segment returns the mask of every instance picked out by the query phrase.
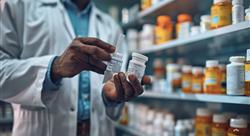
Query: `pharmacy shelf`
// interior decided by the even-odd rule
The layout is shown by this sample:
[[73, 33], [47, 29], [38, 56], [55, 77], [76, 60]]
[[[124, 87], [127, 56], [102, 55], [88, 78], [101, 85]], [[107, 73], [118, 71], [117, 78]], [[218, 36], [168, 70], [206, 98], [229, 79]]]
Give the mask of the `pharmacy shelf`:
[[131, 127], [122, 125], [117, 123], [113, 123], [116, 129], [120, 130], [127, 133], [132, 134], [134, 136], [146, 136], [148, 135], [144, 134], [141, 132]]
[[12, 124], [13, 123], [13, 119], [0, 119], [0, 125], [8, 124]]
[[232, 40], [234, 43], [233, 47], [238, 42], [242, 42], [249, 43], [250, 27], [250, 21], [246, 21], [244, 22], [220, 28], [194, 36], [190, 36], [189, 38], [179, 39], [173, 40], [163, 44], [159, 45], [153, 45], [152, 47], [140, 50], [139, 52], [144, 54], [171, 49], [176, 48], [189, 48], [185, 46], [187, 45], [191, 45], [192, 43], [192, 49], [195, 48], [207, 48], [207, 46], [210, 46], [212, 42], [217, 41], [218, 41], [219, 38], [221, 42], [218, 44], [223, 44], [229, 46], [227, 45], [231, 43]]
[[159, 99], [166, 99], [179, 100], [190, 101], [207, 102], [221, 103], [236, 104], [250, 105], [250, 97], [246, 96], [237, 96], [219, 95], [201, 94], [193, 94], [175, 93], [171, 93], [153, 92], [147, 91], [142, 95], [141, 94], [140, 98], [144, 98]]

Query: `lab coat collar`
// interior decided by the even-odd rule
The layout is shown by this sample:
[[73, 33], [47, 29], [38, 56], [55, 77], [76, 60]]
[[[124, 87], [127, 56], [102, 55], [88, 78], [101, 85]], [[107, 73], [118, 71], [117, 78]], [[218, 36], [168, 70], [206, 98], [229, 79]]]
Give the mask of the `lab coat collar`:
[[55, 4], [59, 1], [57, 0], [42, 0], [40, 1], [44, 4]]

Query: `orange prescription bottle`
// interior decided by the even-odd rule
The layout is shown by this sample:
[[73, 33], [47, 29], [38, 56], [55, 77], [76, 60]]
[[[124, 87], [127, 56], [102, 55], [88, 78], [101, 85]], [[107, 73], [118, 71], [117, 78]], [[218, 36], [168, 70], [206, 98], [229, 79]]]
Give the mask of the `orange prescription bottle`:
[[173, 28], [173, 24], [170, 17], [168, 16], [161, 16], [157, 17], [157, 25], [155, 29], [155, 44], [158, 45], [168, 41], [172, 39]]
[[195, 136], [211, 136], [212, 119], [212, 112], [210, 110], [202, 108], [198, 108], [196, 112], [195, 127]]
[[203, 68], [201, 67], [193, 67], [192, 70], [192, 92], [195, 93], [202, 93], [203, 89], [204, 76], [203, 72]]
[[125, 104], [123, 109], [122, 110], [120, 121], [120, 124], [124, 125], [128, 125], [129, 121], [128, 123], [129, 119], [128, 112], [128, 106], [129, 105]]
[[181, 35], [180, 33], [181, 29], [180, 30], [182, 24], [183, 27], [182, 28], [186, 30], [182, 30], [183, 33], [184, 31], [184, 33], [188, 31], [190, 31], [191, 27], [192, 17], [188, 14], [179, 14], [177, 18], [176, 30], [176, 34], [177, 38], [181, 38], [183, 36], [179, 36]]
[[247, 52], [247, 57], [245, 65], [245, 94], [248, 96], [250, 96], [250, 49], [248, 49]]
[[228, 124], [226, 116], [222, 114], [214, 114], [213, 117], [212, 133], [212, 136], [226, 136], [227, 134]]
[[212, 7], [211, 8], [211, 20], [212, 18], [211, 24], [211, 28], [214, 29], [225, 26], [232, 24], [232, 5], [231, 0], [214, 0], [214, 3]]
[[192, 67], [188, 65], [184, 65], [182, 68], [182, 81], [181, 79], [182, 83], [182, 92], [187, 93], [191, 93], [192, 91]]
[[227, 136], [248, 136], [247, 133], [247, 121], [241, 118], [234, 118], [230, 120], [230, 127], [227, 132]]
[[204, 93], [211, 94], [222, 94], [221, 87], [221, 79], [220, 81], [221, 76], [220, 75], [221, 73], [218, 65], [219, 65], [217, 60], [210, 60], [206, 61], [205, 77], [204, 92]]

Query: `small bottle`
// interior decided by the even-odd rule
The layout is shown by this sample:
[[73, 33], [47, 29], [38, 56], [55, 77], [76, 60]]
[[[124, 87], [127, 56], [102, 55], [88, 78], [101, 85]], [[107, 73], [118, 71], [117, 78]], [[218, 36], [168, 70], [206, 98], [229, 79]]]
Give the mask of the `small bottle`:
[[209, 31], [211, 28], [211, 16], [209, 15], [204, 15], [202, 16], [201, 17], [200, 28], [201, 26], [200, 30], [202, 34], [203, 33]]
[[243, 56], [234, 56], [229, 58], [231, 63], [227, 65], [227, 94], [230, 95], [243, 95], [245, 94], [245, 90], [244, 79], [245, 81], [244, 70], [245, 72], [244, 67], [245, 57]]
[[250, 96], [250, 49], [248, 49], [247, 52], [247, 57], [245, 65], [245, 94], [248, 96]]
[[244, 11], [243, 0], [233, 0], [232, 3], [233, 4], [232, 11], [232, 20], [233, 24], [236, 24], [244, 21]]
[[128, 104], [126, 103], [123, 108], [122, 111], [121, 116], [119, 121], [121, 125], [128, 125], [129, 121], [129, 114], [128, 116], [129, 113], [128, 108]]
[[148, 61], [148, 57], [141, 54], [136, 53], [132, 53], [132, 60], [130, 60], [128, 68], [128, 74], [132, 74], [136, 76], [137, 77], [139, 81], [141, 81], [143, 76], [144, 76], [144, 74], [146, 67], [145, 63]]
[[227, 136], [248, 136], [247, 133], [247, 121], [243, 119], [239, 118], [241, 119], [237, 118], [234, 118], [230, 120], [230, 127], [227, 132]]
[[191, 31], [190, 35], [193, 36], [197, 35], [201, 33], [200, 30], [201, 29], [200, 26], [192, 26], [191, 29]]
[[177, 123], [175, 127], [175, 136], [188, 136], [188, 132], [185, 125], [184, 126], [184, 122], [181, 120], [177, 120]]
[[167, 81], [168, 89], [167, 89], [169, 93], [171, 93], [175, 91], [175, 90], [180, 88], [181, 86], [181, 79], [180, 66], [177, 64], [169, 64], [165, 67], [167, 67]]
[[182, 84], [182, 92], [187, 93], [191, 93], [192, 91], [192, 67], [188, 65], [184, 65], [182, 68], [182, 80], [181, 78]]
[[212, 20], [211, 24], [211, 28], [214, 29], [218, 28], [232, 24], [232, 16], [231, 18], [232, 10], [232, 5], [231, 0], [214, 0], [214, 3], [212, 7], [211, 8], [211, 20]]
[[212, 136], [227, 136], [227, 131], [228, 127], [227, 118], [222, 114], [214, 114], [213, 117], [212, 133]]
[[221, 88], [222, 86], [221, 90], [223, 94], [226, 94], [226, 66], [222, 64], [220, 64], [219, 67], [221, 74], [220, 73], [221, 77], [220, 80], [221, 78]]
[[165, 73], [165, 69], [163, 61], [160, 59], [155, 59], [154, 62], [153, 67], [154, 65], [153, 70], [154, 72], [154, 76], [156, 80], [161, 79], [163, 79], [165, 75], [166, 71]]
[[212, 119], [212, 112], [210, 110], [202, 108], [198, 108], [196, 112], [195, 127], [195, 136], [211, 136]]
[[220, 72], [219, 65], [217, 60], [210, 60], [206, 61], [205, 77], [204, 92], [204, 93], [211, 94], [222, 94], [221, 87]]
[[141, 9], [144, 10], [145, 10], [151, 7], [152, 5], [152, 0], [141, 0]]
[[193, 67], [192, 70], [192, 92], [195, 93], [201, 93], [203, 92], [203, 88], [204, 76], [202, 67]]
[[176, 32], [177, 38], [185, 38], [189, 37], [190, 33], [190, 31], [192, 24], [192, 17], [188, 14], [182, 14], [178, 15], [177, 19], [178, 23], [176, 25]]
[[245, 15], [246, 13], [245, 19], [246, 21], [250, 21], [250, 5], [249, 8], [245, 10]]
[[173, 25], [173, 24], [170, 17], [168, 16], [161, 16], [157, 17], [157, 26], [155, 28], [155, 44], [158, 45], [166, 42], [172, 39]]

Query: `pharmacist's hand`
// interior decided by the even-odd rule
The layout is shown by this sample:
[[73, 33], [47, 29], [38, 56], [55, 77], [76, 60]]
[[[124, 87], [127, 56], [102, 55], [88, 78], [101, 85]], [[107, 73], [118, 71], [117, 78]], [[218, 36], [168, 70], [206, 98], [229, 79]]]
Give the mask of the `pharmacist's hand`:
[[88, 70], [103, 74], [106, 68], [106, 64], [103, 63], [103, 61], [109, 61], [111, 60], [111, 56], [110, 54], [114, 52], [115, 48], [111, 45], [100, 40], [95, 38], [77, 38], [72, 41], [72, 42], [68, 48], [66, 49], [62, 55], [56, 58], [52, 65], [52, 80], [55, 81], [63, 77], [72, 77], [84, 70]]
[[149, 77], [148, 76], [144, 76], [141, 84], [135, 75], [130, 75], [128, 76], [129, 82], [126, 78], [125, 74], [121, 72], [119, 73], [114, 75], [112, 79], [105, 83], [104, 87], [103, 88], [103, 94], [107, 101], [111, 103], [119, 103], [128, 101], [142, 94], [144, 90], [143, 89], [142, 85], [146, 85], [151, 83], [151, 81]]

